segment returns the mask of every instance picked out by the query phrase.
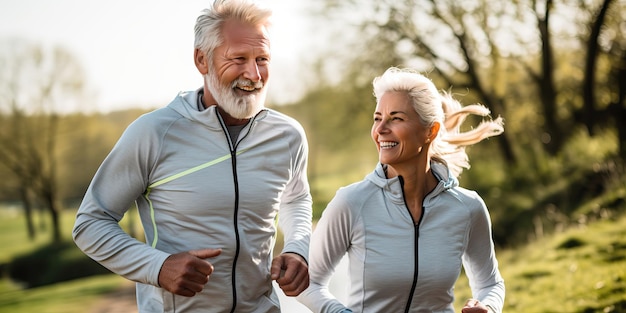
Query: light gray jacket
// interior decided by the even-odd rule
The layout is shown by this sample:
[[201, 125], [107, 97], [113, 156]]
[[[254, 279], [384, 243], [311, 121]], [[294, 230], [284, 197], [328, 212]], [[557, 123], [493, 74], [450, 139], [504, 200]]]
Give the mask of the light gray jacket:
[[[273, 110], [264, 109], [242, 130], [236, 143], [231, 143], [215, 105], [199, 112], [197, 105], [198, 92], [182, 92], [166, 107], [141, 116], [129, 126], [97, 172], [78, 211], [73, 232], [75, 242], [85, 253], [112, 271], [136, 282], [139, 312], [279, 312], [279, 301], [272, 284], [269, 272], [275, 238], [277, 218], [284, 235], [284, 252], [295, 252], [307, 259], [311, 227], [311, 198], [306, 173], [308, 148], [303, 128], [294, 120]], [[174, 295], [158, 287], [158, 274], [163, 263], [170, 254], [203, 248], [222, 248], [221, 255], [210, 259], [215, 269], [202, 293], [190, 298]], [[123, 231], [118, 223], [135, 200], [145, 232], [145, 243], [133, 238]]]
[[[314, 312], [335, 313], [348, 308], [355, 312], [438, 312], [453, 313], [453, 288], [463, 266], [468, 277], [474, 297], [500, 312], [503, 305], [505, 294], [504, 282], [499, 272], [491, 235], [491, 225], [489, 214], [483, 201], [476, 192], [459, 187], [456, 179], [450, 175], [446, 166], [433, 162], [431, 168], [440, 182], [425, 198], [423, 204], [423, 214], [418, 225], [414, 223], [405, 203], [401, 177], [387, 179], [381, 164], [362, 181], [340, 189], [324, 211], [311, 239], [310, 286], [297, 298]], [[347, 252], [349, 259], [349, 299], [347, 303], [341, 303], [329, 292], [328, 283], [338, 263]]]

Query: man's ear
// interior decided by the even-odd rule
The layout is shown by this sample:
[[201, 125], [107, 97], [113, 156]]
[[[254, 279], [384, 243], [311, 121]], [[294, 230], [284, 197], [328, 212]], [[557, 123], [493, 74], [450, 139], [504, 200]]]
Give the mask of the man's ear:
[[195, 48], [197, 49], [194, 49], [194, 61], [196, 66], [198, 70], [202, 75], [206, 75], [208, 72], [208, 61], [209, 61], [204, 52], [199, 49]]

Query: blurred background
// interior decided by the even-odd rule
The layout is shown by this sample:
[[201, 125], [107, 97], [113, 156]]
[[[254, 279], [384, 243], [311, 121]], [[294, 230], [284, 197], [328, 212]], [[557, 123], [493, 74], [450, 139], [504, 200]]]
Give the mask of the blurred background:
[[[330, 0], [308, 1], [262, 0], [275, 11], [271, 86], [267, 105], [295, 117], [305, 126], [310, 146], [309, 175], [317, 219], [338, 188], [361, 179], [375, 167], [377, 155], [369, 134], [374, 106], [371, 81], [390, 66], [413, 67], [428, 75], [440, 89], [452, 92], [463, 104], [480, 103], [505, 120], [505, 133], [468, 149], [472, 168], [460, 176], [461, 185], [479, 192], [490, 209], [500, 268], [507, 285], [505, 312], [626, 312], [626, 22], [626, 0], [499, 1], [471, 0], [430, 1]], [[152, 1], [0, 0], [0, 312], [136, 312], [132, 283], [114, 275], [82, 254], [70, 239], [75, 211], [96, 169], [127, 125], [141, 114], [166, 105], [179, 91], [196, 89], [203, 83], [192, 62], [194, 18], [210, 1]], [[144, 238], [133, 207], [120, 224], [135, 237]], [[456, 287], [457, 310], [471, 293], [462, 274]], [[307, 312], [291, 299], [284, 299], [286, 312]], [[339, 294], [345, 286], [338, 282], [335, 288]]]

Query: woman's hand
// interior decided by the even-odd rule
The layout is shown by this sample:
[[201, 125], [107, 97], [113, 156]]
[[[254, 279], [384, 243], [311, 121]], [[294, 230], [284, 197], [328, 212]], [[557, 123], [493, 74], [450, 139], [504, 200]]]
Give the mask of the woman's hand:
[[463, 308], [462, 309], [462, 313], [496, 313], [492, 311], [486, 306], [476, 299], [468, 299]]

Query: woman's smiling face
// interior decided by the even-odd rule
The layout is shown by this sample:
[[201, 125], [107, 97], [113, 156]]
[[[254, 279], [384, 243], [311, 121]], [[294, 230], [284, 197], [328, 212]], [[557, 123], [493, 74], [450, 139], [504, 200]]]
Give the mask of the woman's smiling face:
[[393, 166], [409, 162], [415, 164], [429, 138], [429, 128], [421, 124], [419, 116], [411, 104], [408, 94], [405, 92], [389, 91], [384, 93], [377, 105], [374, 114], [374, 121], [371, 131], [371, 135], [377, 147], [380, 163]]

